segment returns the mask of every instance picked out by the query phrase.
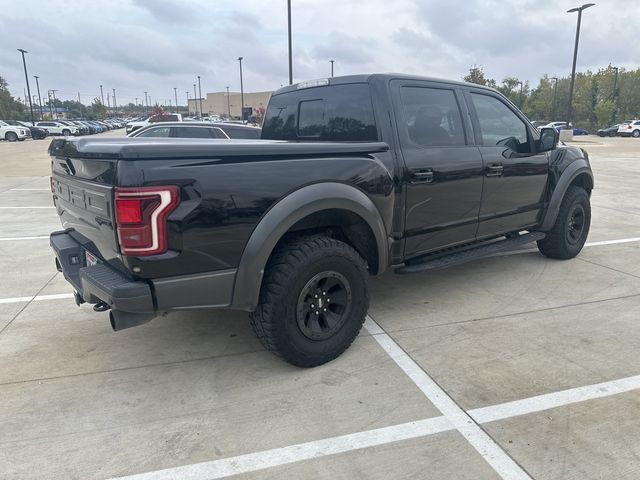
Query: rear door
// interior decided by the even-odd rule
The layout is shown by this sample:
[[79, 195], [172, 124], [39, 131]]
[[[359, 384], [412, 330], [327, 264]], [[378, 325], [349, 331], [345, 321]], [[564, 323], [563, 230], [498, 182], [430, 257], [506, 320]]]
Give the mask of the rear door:
[[548, 176], [548, 153], [534, 153], [534, 141], [540, 137], [537, 129], [530, 127], [527, 121], [501, 96], [491, 91], [468, 89], [466, 93], [473, 119], [476, 138], [484, 163], [484, 184], [477, 236], [480, 238], [494, 236], [519, 230], [537, 224], [538, 215], [543, 205]]
[[471, 128], [461, 91], [455, 86], [435, 82], [400, 80], [393, 80], [391, 86], [395, 108], [401, 149], [406, 168], [405, 245], [405, 258], [473, 240], [476, 233], [482, 190], [482, 159], [478, 150], [471, 140]]

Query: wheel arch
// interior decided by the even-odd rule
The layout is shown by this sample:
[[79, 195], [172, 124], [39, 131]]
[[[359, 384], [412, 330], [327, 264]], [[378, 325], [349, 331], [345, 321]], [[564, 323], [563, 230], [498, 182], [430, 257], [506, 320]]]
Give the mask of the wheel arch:
[[593, 174], [590, 166], [586, 159], [582, 158], [575, 161], [568, 165], [561, 175], [555, 187], [548, 206], [542, 221], [540, 231], [548, 231], [553, 227], [560, 209], [561, 202], [566, 193], [567, 189], [572, 185], [579, 186], [585, 189], [589, 195], [594, 187], [594, 183]]
[[386, 229], [380, 213], [370, 198], [360, 190], [352, 186], [340, 183], [331, 182], [309, 185], [293, 192], [276, 203], [262, 218], [252, 233], [244, 249], [237, 272], [233, 292], [231, 308], [252, 311], [257, 305], [265, 267], [269, 258], [276, 247], [288, 234], [320, 227], [342, 226], [341, 221], [348, 221], [343, 233], [347, 241], [368, 261], [372, 274], [380, 273], [385, 270], [388, 264], [388, 243]]

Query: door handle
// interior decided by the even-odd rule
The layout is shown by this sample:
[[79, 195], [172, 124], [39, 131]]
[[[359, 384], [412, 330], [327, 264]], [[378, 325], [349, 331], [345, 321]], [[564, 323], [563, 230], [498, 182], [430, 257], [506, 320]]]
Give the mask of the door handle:
[[485, 175], [488, 177], [501, 176], [503, 175], [503, 165], [501, 164], [492, 164], [487, 166]]
[[411, 183], [432, 183], [434, 180], [434, 173], [432, 169], [422, 169], [420, 170], [416, 170], [412, 171], [411, 179]]

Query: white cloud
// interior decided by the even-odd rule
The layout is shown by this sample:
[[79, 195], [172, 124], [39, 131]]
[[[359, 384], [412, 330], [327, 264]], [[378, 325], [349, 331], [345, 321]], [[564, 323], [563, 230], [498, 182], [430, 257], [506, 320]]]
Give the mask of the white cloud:
[[[129, 102], [149, 91], [153, 99], [163, 101], [173, 97], [173, 87], [177, 87], [181, 104], [199, 74], [202, 78], [203, 91], [222, 91], [228, 84], [234, 91], [239, 89], [237, 56], [242, 56], [246, 91], [274, 89], [288, 82], [286, 1], [282, 0], [196, 0], [176, 2], [171, 0], [111, 0], [106, 3], [59, 0], [30, 0], [28, 7], [16, 9], [14, 0], [0, 0], [0, 29], [3, 39], [0, 49], [0, 74], [7, 79], [14, 94], [23, 97], [24, 76], [18, 48], [26, 48], [29, 74], [41, 76], [41, 92], [54, 87], [62, 98], [76, 98], [78, 91], [84, 100], [98, 96], [101, 83], [107, 92], [116, 87], [118, 103]], [[332, 57], [337, 75], [381, 71], [394, 71], [460, 79], [471, 64], [482, 64], [487, 74], [499, 80], [510, 74], [535, 83], [543, 74], [566, 75], [570, 69], [576, 16], [564, 11], [580, 3], [572, 0], [467, 0], [461, 3], [448, 0], [370, 0], [366, 2], [350, 0], [293, 0], [294, 81], [329, 75]], [[596, 69], [610, 64], [635, 68], [640, 64], [640, 52], [621, 45], [634, 45], [640, 23], [640, 11], [633, 2], [602, 1], [584, 13], [578, 69]]]

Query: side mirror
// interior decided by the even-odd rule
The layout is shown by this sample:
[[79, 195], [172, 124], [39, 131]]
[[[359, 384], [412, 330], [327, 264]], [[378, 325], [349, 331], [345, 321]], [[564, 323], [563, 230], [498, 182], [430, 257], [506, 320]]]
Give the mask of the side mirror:
[[540, 129], [540, 139], [538, 142], [538, 153], [546, 152], [555, 149], [558, 143], [559, 139], [559, 135], [557, 131], [553, 128], [547, 128], [549, 127]]

